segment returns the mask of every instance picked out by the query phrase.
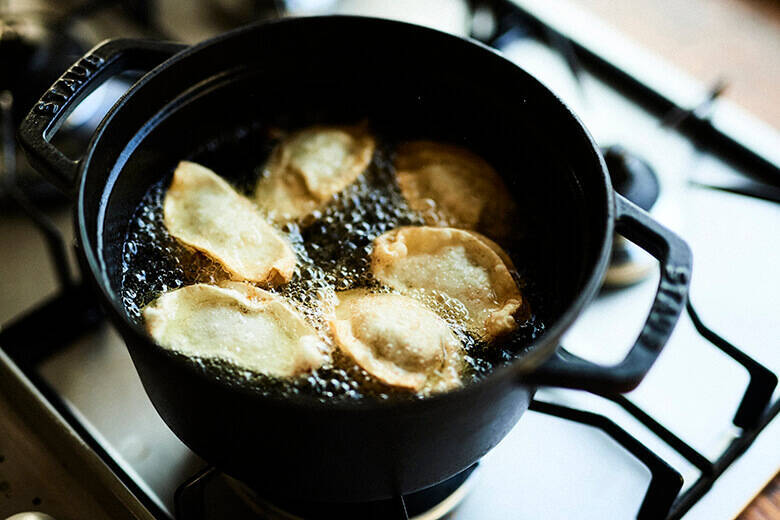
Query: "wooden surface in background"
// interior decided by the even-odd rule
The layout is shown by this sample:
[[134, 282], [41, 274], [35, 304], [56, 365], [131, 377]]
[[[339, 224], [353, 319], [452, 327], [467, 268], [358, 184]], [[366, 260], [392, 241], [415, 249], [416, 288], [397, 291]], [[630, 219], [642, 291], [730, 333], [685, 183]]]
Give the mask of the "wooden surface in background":
[[775, 128], [780, 130], [780, 0], [574, 0], [643, 46], [656, 52], [665, 59], [708, 85], [720, 78], [726, 79], [729, 85], [726, 96]]
[[774, 478], [739, 516], [735, 520], [775, 520], [780, 519], [780, 473], [774, 477]]

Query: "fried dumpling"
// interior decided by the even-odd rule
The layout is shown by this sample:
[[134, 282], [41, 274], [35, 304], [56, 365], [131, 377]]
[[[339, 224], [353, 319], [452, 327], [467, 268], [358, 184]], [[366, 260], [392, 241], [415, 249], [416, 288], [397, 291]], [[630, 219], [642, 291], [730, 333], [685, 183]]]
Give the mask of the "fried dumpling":
[[436, 309], [448, 309], [447, 316], [461, 325], [467, 330], [487, 341], [517, 328], [517, 319], [526, 320], [528, 311], [520, 291], [510, 273], [510, 267], [493, 248], [501, 248], [493, 242], [487, 243], [477, 233], [451, 228], [409, 226], [395, 229], [376, 238], [371, 256], [371, 268], [374, 278], [401, 293], [420, 299]]
[[159, 345], [185, 355], [224, 360], [259, 373], [275, 377], [291, 377], [318, 368], [328, 360], [328, 347], [315, 330], [283, 297], [244, 283], [229, 282], [220, 287], [203, 284], [190, 285], [165, 293], [144, 308], [143, 313], [147, 330]]
[[507, 267], [509, 269], [512, 271], [516, 270], [513, 262], [509, 256], [503, 248], [494, 241], [482, 234], [472, 230], [468, 230], [469, 233], [477, 238], [481, 241], [497, 254]]
[[479, 230], [495, 239], [509, 235], [511, 218], [515, 210], [515, 205], [499, 175], [485, 160], [469, 151], [452, 145], [427, 141], [412, 141], [399, 146], [394, 163], [400, 188], [411, 209], [420, 212], [427, 225]]
[[371, 293], [362, 289], [337, 293], [338, 303], [329, 323], [334, 339], [340, 350], [346, 354], [358, 365], [378, 380], [388, 385], [426, 394], [444, 391], [461, 385], [460, 372], [463, 361], [461, 343], [443, 319], [416, 300], [399, 294]]
[[296, 263], [295, 253], [281, 234], [265, 221], [251, 201], [236, 192], [226, 181], [209, 169], [192, 162], [181, 161], [175, 171], [172, 182], [166, 194], [164, 202], [164, 223], [170, 234], [189, 246], [204, 253], [219, 262], [233, 279], [251, 281], [273, 287], [289, 281], [293, 274]]
[[274, 150], [256, 187], [254, 200], [275, 222], [288, 222], [309, 214], [329, 201], [333, 196], [355, 181], [371, 162], [375, 147], [375, 140], [363, 126], [344, 127], [334, 126], [314, 126], [296, 132], [285, 138]]

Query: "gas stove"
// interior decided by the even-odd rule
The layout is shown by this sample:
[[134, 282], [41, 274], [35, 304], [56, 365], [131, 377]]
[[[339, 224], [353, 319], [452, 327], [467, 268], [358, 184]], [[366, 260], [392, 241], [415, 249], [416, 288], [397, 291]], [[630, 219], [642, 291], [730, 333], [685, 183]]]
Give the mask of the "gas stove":
[[[200, 460], [168, 430], [147, 399], [120, 337], [104, 320], [88, 290], [80, 286], [69, 267], [72, 232], [66, 207], [22, 190], [4, 202], [0, 231], [1, 298], [0, 306], [0, 517], [35, 509], [59, 518], [209, 519], [214, 518], [414, 518], [431, 520], [451, 516], [464, 519], [545, 518], [646, 518], [725, 519], [734, 517], [780, 468], [780, 393], [775, 389], [780, 366], [777, 325], [780, 285], [780, 207], [778, 203], [780, 135], [717, 96], [718, 87], [709, 90], [635, 46], [574, 6], [530, 0], [479, 2], [469, 20], [466, 3], [436, 1], [434, 16], [396, 9], [395, 13], [454, 32], [467, 29], [542, 80], [576, 112], [604, 148], [619, 146], [653, 173], [657, 195], [648, 205], [654, 217], [681, 235], [692, 247], [695, 261], [688, 311], [645, 381], [627, 396], [589, 394], [558, 389], [539, 389], [530, 411], [500, 444], [474, 467], [427, 491], [381, 503], [356, 506], [282, 503], [248, 488]], [[95, 12], [79, 12], [79, 24], [88, 25], [90, 37], [153, 35], [194, 42], [257, 16], [276, 16], [282, 6], [306, 14], [360, 9], [366, 15], [375, 2], [324, 1], [183, 3], [162, 1], [142, 9], [94, 2]], [[622, 359], [644, 320], [658, 281], [654, 261], [639, 250], [618, 247], [624, 265], [563, 340], [566, 350], [607, 365]], [[71, 119], [72, 136], [77, 143], [133, 78], [119, 78], [94, 96], [91, 112]], [[8, 185], [9, 168], [24, 169], [24, 163], [13, 164], [6, 148], [4, 179]], [[11, 101], [20, 99], [12, 94], [0, 99], [6, 112]]]

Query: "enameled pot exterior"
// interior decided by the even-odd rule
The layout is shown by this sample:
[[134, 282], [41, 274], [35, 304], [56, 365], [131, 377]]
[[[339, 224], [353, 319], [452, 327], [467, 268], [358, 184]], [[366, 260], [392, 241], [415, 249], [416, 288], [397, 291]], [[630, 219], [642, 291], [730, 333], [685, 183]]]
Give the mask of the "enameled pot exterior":
[[[500, 441], [527, 408], [537, 383], [605, 391], [623, 391], [636, 386], [658, 356], [684, 304], [690, 269], [690, 252], [681, 240], [613, 192], [600, 152], [578, 119], [547, 89], [512, 63], [479, 44], [410, 24], [354, 17], [323, 17], [286, 20], [244, 28], [184, 50], [175, 44], [118, 40], [96, 47], [47, 92], [22, 125], [19, 136], [33, 163], [66, 191], [78, 186], [76, 222], [85, 275], [94, 285], [126, 342], [149, 398], [171, 429], [201, 457], [270, 495], [321, 501], [368, 501], [408, 493], [433, 485], [470, 466]], [[550, 326], [525, 354], [478, 383], [429, 399], [387, 402], [321, 403], [307, 398], [275, 399], [223, 380], [153, 344], [140, 325], [127, 318], [121, 299], [122, 242], [130, 217], [149, 186], [164, 177], [178, 161], [226, 129], [257, 119], [295, 126], [311, 119], [338, 122], [366, 118], [377, 128], [404, 135], [442, 138], [474, 149], [496, 166], [522, 210], [516, 224], [523, 239], [522, 261], [533, 267], [534, 282], [547, 297], [539, 309]], [[558, 350], [558, 339], [597, 292], [609, 257], [612, 234], [616, 229], [655, 255], [662, 265], [659, 291], [644, 329], [624, 361], [612, 367], [597, 366]], [[104, 119], [80, 162], [70, 161], [48, 142], [66, 114], [111, 72], [149, 67], [173, 55], [139, 80]]]

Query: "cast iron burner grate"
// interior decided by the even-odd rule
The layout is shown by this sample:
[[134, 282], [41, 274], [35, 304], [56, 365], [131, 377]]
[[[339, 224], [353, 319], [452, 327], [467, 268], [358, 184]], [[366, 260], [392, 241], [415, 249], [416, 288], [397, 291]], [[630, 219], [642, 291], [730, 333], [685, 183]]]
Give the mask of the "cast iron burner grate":
[[[697, 331], [712, 345], [748, 371], [750, 379], [732, 423], [741, 430], [715, 460], [711, 461], [623, 395], [604, 394], [599, 396], [615, 403], [700, 471], [700, 475], [682, 495], [683, 476], [646, 446], [606, 417], [592, 412], [537, 400], [531, 403], [530, 410], [587, 425], [603, 431], [651, 471], [651, 480], [637, 515], [639, 519], [679, 519], [704, 496], [726, 469], [748, 449], [759, 434], [780, 412], [780, 399], [770, 401], [777, 382], [776, 375], [703, 324], [689, 300], [686, 310]], [[21, 192], [17, 192], [19, 204], [42, 232], [52, 255], [62, 289], [57, 295], [0, 330], [0, 345], [57, 411], [122, 481], [156, 519], [170, 518], [125, 470], [39, 374], [37, 368], [44, 361], [96, 328], [104, 319], [88, 289], [73, 283], [66, 265], [66, 244], [52, 224]], [[780, 177], [774, 164], [720, 132], [696, 111], [683, 108], [620, 69], [508, 2], [502, 0], [491, 3], [499, 22], [496, 40], [509, 31], [540, 33], [563, 53], [576, 75], [583, 63], [649, 111], [663, 116], [674, 115], [676, 128], [697, 145], [714, 145], [721, 156], [747, 175], [770, 184], [777, 182]], [[473, 466], [444, 483], [424, 491], [370, 506], [374, 517], [406, 519], [432, 507], [461, 487], [474, 470]], [[176, 520], [205, 519], [203, 505], [210, 484], [220, 473], [214, 467], [207, 467], [181, 484], [176, 493]], [[4, 116], [4, 143], [10, 152], [10, 108], [7, 97], [0, 108]], [[15, 153], [5, 153], [4, 180], [13, 179]], [[294, 510], [299, 505], [285, 505]]]
[[[442, 482], [429, 488], [401, 497], [380, 501], [361, 503], [329, 503], [292, 501], [263, 497], [242, 484], [234, 483], [232, 486], [240, 498], [246, 501], [254, 512], [269, 520], [296, 520], [314, 518], [322, 519], [357, 520], [369, 518], [376, 520], [392, 520], [400, 518], [423, 518], [427, 520], [440, 520], [450, 515], [467, 493], [479, 464], [475, 464]], [[207, 520], [208, 516], [205, 512], [209, 509], [209, 488], [214, 480], [224, 475], [212, 466], [208, 466], [194, 475], [179, 486], [175, 495], [175, 515], [177, 519], [196, 520]]]

